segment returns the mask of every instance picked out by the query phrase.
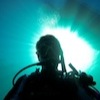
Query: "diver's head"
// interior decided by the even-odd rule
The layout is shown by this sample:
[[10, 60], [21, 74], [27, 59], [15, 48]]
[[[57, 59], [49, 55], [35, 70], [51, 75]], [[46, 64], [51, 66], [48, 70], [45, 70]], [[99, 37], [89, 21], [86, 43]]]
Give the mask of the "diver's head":
[[57, 68], [59, 59], [60, 59], [60, 54], [61, 56], [62, 50], [60, 44], [57, 38], [56, 38], [52, 35], [48, 35], [50, 34], [43, 36], [38, 40], [38, 41], [36, 45], [37, 52], [36, 52], [39, 60], [40, 62], [43, 61], [51, 60], [47, 62], [44, 66], [48, 67], [48, 66], [52, 66], [51, 67], [49, 67], [49, 69], [52, 68], [53, 65], [54, 68]]

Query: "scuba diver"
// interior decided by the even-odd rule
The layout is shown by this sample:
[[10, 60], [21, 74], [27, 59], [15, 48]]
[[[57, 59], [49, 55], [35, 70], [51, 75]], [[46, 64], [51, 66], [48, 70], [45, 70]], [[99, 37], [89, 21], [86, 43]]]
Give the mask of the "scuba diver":
[[[37, 42], [36, 45], [36, 54], [38, 58], [39, 62], [40, 63], [32, 64], [19, 71], [15, 76], [13, 80], [13, 85], [12, 89], [8, 92], [4, 99], [5, 100], [26, 100], [47, 99], [51, 99], [56, 97], [68, 100], [100, 100], [100, 95], [99, 91], [94, 88], [93, 88], [96, 83], [93, 79], [93, 77], [88, 75], [84, 72], [78, 72], [70, 62], [69, 67], [73, 68], [72, 69], [72, 71], [68, 72], [67, 72], [64, 60], [63, 52], [59, 42], [53, 35], [48, 34], [41, 37], [40, 38]], [[25, 69], [36, 65], [41, 65], [41, 71], [38, 69], [34, 72], [29, 75], [26, 75], [26, 74], [22, 76], [15, 82], [14, 81], [16, 77], [19, 73]], [[58, 64], [61, 64], [61, 70], [58, 70]]]

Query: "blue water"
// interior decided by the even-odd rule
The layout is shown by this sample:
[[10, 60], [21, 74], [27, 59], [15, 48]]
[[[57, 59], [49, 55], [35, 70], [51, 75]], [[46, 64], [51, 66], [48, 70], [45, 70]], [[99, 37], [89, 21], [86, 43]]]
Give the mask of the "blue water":
[[[29, 64], [36, 62], [37, 60], [35, 52], [35, 45], [36, 41], [41, 34], [41, 30], [43, 29], [43, 24], [47, 22], [44, 21], [47, 21], [47, 18], [51, 17], [57, 14], [57, 18], [60, 19], [60, 18], [64, 19], [59, 21], [61, 21], [65, 20], [67, 24], [66, 14], [63, 7], [64, 7], [68, 0], [62, 0], [58, 2], [56, 1], [58, 0], [28, 0], [30, 1], [24, 0], [0, 0], [0, 100], [3, 100], [4, 97], [11, 88], [12, 86], [12, 80], [16, 72], [18, 72], [18, 70], [24, 67]], [[100, 66], [100, 52], [96, 57], [95, 62], [94, 60], [93, 65], [91, 71], [90, 70], [89, 74], [92, 74], [97, 83], [96, 87], [100, 90], [100, 82], [99, 78], [100, 72], [99, 74]], [[33, 68], [29, 70], [24, 72], [25, 73], [30, 73], [34, 71], [35, 69]], [[100, 40], [96, 46], [96, 47], [100, 46]], [[62, 27], [63, 25], [63, 23], [61, 23], [59, 22]], [[91, 44], [93, 43], [93, 48], [95, 43], [96, 42], [93, 42]], [[64, 26], [68, 26], [66, 23], [66, 25], [64, 24]], [[100, 51], [98, 48], [94, 48], [97, 49]], [[60, 13], [62, 13], [61, 15], [60, 17]], [[59, 24], [55, 24], [58, 25], [59, 27]], [[88, 42], [88, 37], [87, 40]]]

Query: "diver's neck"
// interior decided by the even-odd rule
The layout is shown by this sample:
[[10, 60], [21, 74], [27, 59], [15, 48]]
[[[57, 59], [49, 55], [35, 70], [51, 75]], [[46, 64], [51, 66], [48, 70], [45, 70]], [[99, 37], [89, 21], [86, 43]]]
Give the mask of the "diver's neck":
[[45, 69], [44, 69], [40, 72], [42, 72], [44, 76], [49, 78], [50, 77], [57, 77], [57, 73], [58, 75], [57, 70]]

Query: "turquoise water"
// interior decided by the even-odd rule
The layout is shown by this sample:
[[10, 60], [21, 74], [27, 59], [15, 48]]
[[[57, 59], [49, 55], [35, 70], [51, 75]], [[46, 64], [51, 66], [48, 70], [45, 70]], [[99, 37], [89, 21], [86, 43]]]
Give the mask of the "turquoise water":
[[[15, 0], [17, 1], [11, 0], [4, 0], [6, 1], [0, 0], [0, 100], [2, 100], [9, 90], [11, 89], [12, 85], [12, 80], [15, 74], [22, 68], [30, 64], [37, 62], [37, 58], [35, 52], [35, 44], [37, 40], [42, 34], [42, 32], [44, 28], [44, 26], [55, 27], [59, 26], [60, 27], [71, 27], [73, 26], [72, 23], [73, 22], [77, 12], [78, 8], [75, 7], [76, 10], [71, 9], [72, 12], [73, 10], [73, 13], [69, 13], [68, 10], [70, 8], [64, 8], [65, 6], [65, 0], [61, 0], [64, 2], [60, 3], [61, 5], [54, 0], [56, 2], [52, 3], [54, 2], [50, 0], [29, 0], [31, 1], [23, 0]], [[88, 73], [93, 75], [94, 79], [97, 83], [96, 87], [100, 90], [100, 82], [99, 78], [100, 74], [99, 72], [100, 68], [100, 44], [99, 37], [100, 35], [93, 33], [93, 35], [90, 34], [82, 34], [83, 33], [79, 34], [82, 38], [85, 38], [87, 42], [89, 42], [93, 49], [97, 50], [98, 52], [99, 53], [94, 56], [95, 58], [90, 68], [87, 72]], [[81, 27], [85, 27], [84, 26], [76, 25], [73, 29], [77, 30], [80, 32], [78, 33], [82, 32], [84, 33], [83, 30], [80, 31]], [[36, 68], [32, 68], [27, 71], [24, 71], [21, 75], [25, 73], [29, 74], [30, 73], [36, 70], [34, 69]], [[87, 32], [85, 31], [91, 32], [89, 29], [84, 31]], [[85, 19], [84, 17], [84, 19], [86, 23], [87, 17]], [[99, 32], [100, 32], [100, 30], [96, 30]], [[69, 5], [68, 3], [67, 7]], [[90, 17], [88, 17], [88, 18], [92, 18]]]

